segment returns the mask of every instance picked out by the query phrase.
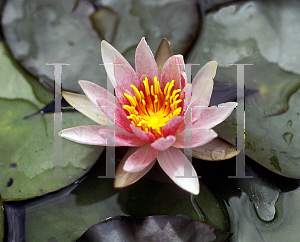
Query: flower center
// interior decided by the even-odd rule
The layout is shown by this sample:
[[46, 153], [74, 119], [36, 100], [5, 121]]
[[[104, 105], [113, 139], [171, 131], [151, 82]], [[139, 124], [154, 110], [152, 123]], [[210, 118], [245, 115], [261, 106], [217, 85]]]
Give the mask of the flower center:
[[123, 93], [129, 101], [132, 106], [124, 105], [123, 108], [129, 112], [129, 116], [127, 116], [135, 126], [144, 131], [153, 133], [157, 137], [162, 136], [162, 130], [165, 125], [171, 118], [179, 115], [181, 111], [182, 107], [177, 107], [182, 100], [177, 98], [179, 97], [180, 89], [172, 90], [174, 86], [174, 80], [167, 83], [164, 89], [164, 92], [161, 90], [159, 82], [155, 76], [154, 79], [154, 87], [153, 85], [149, 88], [148, 78], [146, 77], [143, 82], [145, 91], [139, 91], [134, 85], [130, 85], [133, 89], [136, 96], [132, 97], [126, 93]]

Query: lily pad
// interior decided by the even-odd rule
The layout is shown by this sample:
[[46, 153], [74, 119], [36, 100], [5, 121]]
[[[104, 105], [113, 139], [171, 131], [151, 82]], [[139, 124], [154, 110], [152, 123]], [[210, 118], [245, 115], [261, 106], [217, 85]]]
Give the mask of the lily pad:
[[[113, 179], [109, 178], [98, 178], [105, 175], [105, 154], [103, 153], [99, 160], [90, 172], [87, 178], [73, 187], [67, 188], [54, 194], [49, 194], [41, 198], [26, 204], [26, 241], [47, 241], [51, 238], [61, 241], [73, 241], [81, 236], [89, 227], [98, 222], [111, 216], [126, 215], [130, 215], [134, 217], [142, 217], [146, 215], [176, 215], [180, 217], [204, 221], [210, 225], [214, 225], [224, 231], [228, 231], [228, 227], [227, 220], [222, 210], [212, 195], [206, 187], [201, 185], [200, 195], [192, 197], [186, 192], [177, 187], [174, 183], [159, 182], [145, 178], [140, 179], [137, 183], [127, 188], [118, 189], [114, 189], [113, 184]], [[124, 148], [116, 148], [116, 157], [122, 158]], [[151, 170], [152, 174], [157, 171]], [[47, 226], [47, 230], [43, 229]], [[161, 178], [160, 174], [157, 175]]]
[[232, 239], [233, 242], [244, 241], [286, 241], [290, 242], [299, 240], [299, 228], [300, 224], [299, 221], [300, 211], [299, 207], [300, 197], [300, 190], [299, 189], [286, 193], [281, 193], [275, 206], [276, 208], [276, 216], [272, 222], [265, 222], [260, 220], [256, 213], [253, 205], [244, 192], [241, 197], [233, 197], [230, 199], [227, 207], [230, 215], [231, 232], [236, 232]]
[[[53, 87], [53, 66], [47, 66], [46, 63], [67, 63], [71, 66], [63, 67], [63, 73], [64, 79], [62, 85], [64, 89], [80, 92], [80, 88], [78, 84], [78, 80], [85, 79], [104, 85], [106, 82], [104, 68], [98, 67], [101, 62], [100, 47], [100, 40], [97, 34], [94, 30], [89, 17], [95, 10], [91, 2], [87, 0], [80, 1], [74, 0], [69, 1], [49, 0], [26, 0], [22, 1], [14, 0], [9, 0], [4, 7], [2, 17], [2, 26], [4, 35], [8, 45], [13, 55], [25, 69], [44, 82], [48, 86]], [[103, 77], [101, 81], [98, 76]]]
[[13, 58], [9, 52], [4, 42], [0, 42], [0, 73], [1, 77], [0, 82], [1, 87], [0, 94], [0, 98], [13, 99], [17, 98], [22, 99], [29, 101], [34, 104], [39, 108], [43, 107], [44, 103], [53, 100], [53, 92], [52, 94], [43, 88], [34, 77], [31, 76], [23, 70]]
[[[162, 38], [166, 38], [171, 42], [173, 53], [185, 53], [196, 37], [200, 26], [200, 15], [198, 9], [197, 1], [185, 1], [163, 0], [162, 1], [134, 0], [116, 1], [118, 0], [109, 0], [102, 2], [98, 13], [91, 17], [100, 36], [106, 35], [111, 36], [114, 30], [113, 44], [115, 48], [124, 53], [134, 47], [138, 44], [142, 36], [146, 37], [148, 43], [154, 51], [157, 48]], [[129, 59], [131, 63], [135, 63], [132, 55]], [[104, 16], [109, 17], [110, 21], [107, 20]], [[177, 15], [181, 16], [180, 20]], [[130, 57], [128, 54], [126, 57]]]
[[108, 242], [117, 240], [126, 242], [133, 241], [139, 242], [146, 241], [170, 241], [174, 242], [189, 241], [200, 241], [205, 242], [228, 241], [232, 235], [232, 234], [220, 231], [202, 222], [171, 216], [162, 215], [160, 216], [151, 216], [140, 219], [121, 216], [109, 218], [94, 225], [85, 232], [77, 241], [99, 241]]
[[[106, 87], [106, 73], [103, 67], [99, 66], [101, 62], [100, 44], [102, 37], [112, 41], [113, 46], [132, 60], [134, 56], [132, 51], [142, 37], [146, 35], [148, 43], [155, 50], [163, 37], [167, 37], [172, 43], [172, 47], [175, 53], [184, 53], [192, 43], [199, 29], [200, 16], [195, 1], [173, 1], [167, 0], [158, 2], [148, 1], [106, 1], [102, 3], [106, 8], [101, 7], [100, 12], [95, 12], [94, 4], [87, 0], [80, 1], [72, 0], [67, 2], [47, 0], [9, 0], [4, 7], [2, 17], [2, 25], [4, 36], [13, 55], [20, 64], [28, 71], [40, 80], [47, 86], [53, 89], [53, 67], [46, 66], [46, 63], [67, 63], [71, 65], [63, 68], [63, 74], [65, 78], [62, 85], [64, 89], [76, 92], [82, 92], [76, 81], [85, 79]], [[182, 15], [180, 20], [178, 14]]]
[[[11, 100], [0, 99], [1, 112], [0, 123], [1, 123], [0, 132], [2, 138], [0, 141], [0, 152], [2, 156], [0, 166], [0, 174], [2, 185], [0, 189], [3, 201], [14, 200], [21, 200], [43, 195], [50, 192], [60, 189], [75, 181], [89, 170], [98, 158], [104, 148], [97, 146], [89, 146], [77, 144], [66, 140], [62, 140], [62, 146], [61, 173], [54, 173], [54, 129], [53, 114], [36, 115], [24, 120], [23, 118], [29, 114], [36, 112], [37, 108], [32, 104], [26, 101], [17, 99]], [[93, 123], [89, 119], [79, 113], [63, 113], [62, 124], [63, 128], [73, 127], [73, 126]], [[59, 137], [56, 132], [56, 140]]]
[[[299, 133], [300, 125], [299, 111], [300, 79], [299, 75], [283, 70], [281, 64], [270, 63], [272, 54], [277, 55], [277, 49], [265, 48], [267, 43], [273, 43], [273, 37], [282, 35], [280, 31], [270, 27], [268, 16], [266, 12], [267, 7], [277, 9], [277, 5], [273, 2], [250, 2], [242, 4], [225, 7], [214, 13], [208, 14], [204, 20], [203, 31], [188, 59], [191, 63], [204, 63], [212, 59], [219, 62], [216, 79], [221, 82], [232, 84], [236, 83], [237, 70], [235, 66], [228, 66], [229, 63], [254, 64], [250, 66], [245, 66], [245, 88], [257, 90], [259, 91], [245, 98], [245, 154], [267, 168], [281, 175], [294, 178], [300, 178], [300, 151], [299, 147], [300, 139]], [[235, 145], [236, 141], [236, 113], [234, 112], [227, 120], [214, 128], [220, 137]], [[292, 1], [286, 1], [285, 11], [291, 10], [293, 16]], [[291, 32], [297, 32], [298, 24], [289, 26]], [[238, 99], [238, 103], [244, 101]], [[237, 25], [232, 22], [241, 23]]]
[[4, 210], [1, 197], [0, 198], [0, 206], [1, 204], [0, 211], [0, 240], [3, 241], [4, 235]]

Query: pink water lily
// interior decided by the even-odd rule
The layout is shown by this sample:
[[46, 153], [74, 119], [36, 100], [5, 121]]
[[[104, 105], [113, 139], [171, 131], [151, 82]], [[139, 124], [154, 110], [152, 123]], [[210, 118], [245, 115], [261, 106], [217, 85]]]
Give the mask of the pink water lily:
[[[63, 92], [63, 95], [68, 102], [100, 125], [90, 125], [75, 127], [63, 130], [60, 135], [65, 138], [83, 144], [107, 146], [107, 135], [114, 135], [115, 146], [126, 146], [130, 147], [116, 170], [116, 176], [124, 176], [115, 180], [115, 187], [125, 187], [137, 181], [149, 171], [157, 160], [163, 170], [181, 188], [193, 194], [199, 194], [199, 183], [196, 172], [191, 164], [179, 148], [190, 148], [204, 145], [218, 136], [212, 128], [226, 119], [237, 105], [234, 101], [218, 105], [228, 108], [216, 108], [208, 107], [213, 87], [213, 79], [216, 73], [217, 62], [212, 61], [203, 66], [194, 78], [192, 85], [187, 83], [184, 60], [182, 55], [173, 55], [162, 63], [157, 63], [150, 48], [143, 37], [136, 49], [135, 60], [135, 71], [122, 55], [106, 41], [102, 41], [101, 47], [103, 60], [107, 74], [115, 90], [116, 96], [94, 83], [87, 81], [78, 81], [85, 95]], [[192, 172], [193, 178], [185, 178], [183, 172], [188, 169]], [[106, 116], [115, 123], [114, 127], [106, 126]], [[185, 135], [189, 135], [193, 138], [186, 143]], [[112, 105], [114, 109], [105, 108]], [[208, 108], [194, 108], [199, 106]]]

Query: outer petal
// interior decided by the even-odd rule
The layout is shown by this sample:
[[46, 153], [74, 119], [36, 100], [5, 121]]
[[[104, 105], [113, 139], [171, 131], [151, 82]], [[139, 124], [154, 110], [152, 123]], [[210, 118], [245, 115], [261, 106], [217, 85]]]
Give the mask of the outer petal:
[[151, 144], [151, 147], [155, 149], [155, 150], [162, 151], [166, 150], [167, 149], [172, 146], [172, 145], [176, 140], [175, 136], [171, 135], [169, 135], [169, 136], [165, 138], [163, 137], [160, 138], [155, 141]]
[[[128, 65], [123, 63], [123, 59], [120, 58], [120, 56], [116, 56], [114, 62], [115, 63], [114, 72], [117, 86], [121, 86], [125, 89], [129, 90], [132, 95], [134, 93], [132, 88], [129, 86], [132, 85], [137, 86], [138, 84], [138, 79], [136, 74], [132, 67], [128, 64]], [[120, 63], [122, 64], [117, 64]]]
[[204, 65], [196, 75], [192, 83], [193, 90], [193, 94], [191, 100], [191, 104], [195, 101], [200, 98], [205, 99], [207, 103], [204, 105], [206, 106], [210, 105], [209, 104], [213, 88], [213, 79], [215, 76], [218, 62], [214, 61], [210, 61]]
[[219, 104], [218, 106], [205, 108], [201, 111], [200, 115], [196, 122], [192, 125], [193, 128], [198, 129], [210, 129], [214, 127], [225, 120], [232, 112], [237, 105], [237, 103], [233, 102], [226, 102], [228, 103]]
[[211, 141], [211, 142], [207, 143], [202, 146], [192, 148], [192, 156], [198, 159], [214, 161], [224, 160], [229, 159], [237, 155], [240, 151], [240, 150], [236, 151], [236, 147], [225, 141], [220, 138], [216, 138]]
[[106, 141], [103, 137], [99, 132], [102, 127], [103, 129], [103, 126], [95, 125], [87, 125], [85, 126], [79, 126], [66, 129], [63, 130], [59, 132], [60, 136], [67, 139], [78, 143], [92, 145], [97, 145], [104, 146], [106, 145]]
[[[92, 102], [100, 107], [100, 108], [108, 118], [127, 131], [131, 133], [132, 132], [129, 126], [131, 122], [130, 121], [127, 117], [124, 111], [120, 106], [118, 102], [118, 101], [114, 95], [102, 87], [94, 83], [87, 81], [79, 81], [79, 83], [82, 89], [87, 96]], [[110, 108], [113, 107], [115, 108]]]
[[184, 122], [184, 118], [180, 116], [176, 116], [176, 117], [171, 118], [164, 127], [162, 133], [164, 138], [165, 137], [166, 137], [170, 135], [174, 135], [178, 129], [180, 125]]
[[[88, 125], [84, 126], [79, 126], [65, 129], [58, 133], [62, 137], [78, 143], [85, 144], [94, 145], [107, 146], [107, 135], [113, 135], [113, 130], [107, 129], [106, 126], [92, 125]], [[115, 130], [114, 143], [115, 146], [139, 146], [144, 143], [137, 139], [135, 135], [128, 133], [124, 131]]]
[[[112, 105], [113, 106], [114, 104], [115, 96], [104, 88], [92, 82], [83, 80], [81, 80], [78, 82], [81, 87], [83, 91], [90, 100], [92, 102], [97, 106], [100, 101], [101, 106], [107, 106], [108, 103]], [[96, 100], [98, 100], [98, 104], [97, 102]]]
[[116, 64], [121, 65], [127, 69], [127, 72], [130, 68], [132, 69], [131, 73], [135, 72], [134, 71], [131, 66], [123, 56], [111, 45], [107, 42], [103, 40], [101, 43], [101, 51], [103, 63], [104, 63], [107, 74], [114, 87], [117, 85], [117, 82], [115, 74], [115, 70]]
[[189, 148], [201, 146], [209, 142], [215, 138], [217, 137], [217, 133], [213, 130], [198, 129], [190, 131], [186, 130], [185, 130], [179, 134], [175, 135], [176, 139], [175, 143], [173, 145], [174, 147], [181, 148]]
[[63, 91], [62, 94], [63, 96], [69, 104], [73, 106], [74, 108], [88, 117], [99, 124], [102, 125], [106, 124], [106, 118], [105, 114], [101, 111], [99, 107], [90, 101], [87, 96]]
[[160, 77], [159, 71], [152, 52], [146, 41], [144, 37], [143, 37], [137, 47], [135, 55], [135, 62], [136, 74], [139, 79], [143, 74], [148, 74], [151, 78], [153, 81], [155, 76], [158, 77], [158, 81]]
[[[196, 172], [192, 165], [183, 153], [179, 149], [171, 147], [164, 151], [158, 152], [157, 158], [159, 163], [161, 167], [165, 172], [178, 186], [187, 191], [195, 195], [199, 194], [199, 183]], [[185, 170], [189, 172], [194, 177], [185, 177]]]
[[175, 55], [171, 57], [170, 57], [165, 63], [161, 72], [161, 79], [160, 84], [162, 89], [164, 89], [165, 85], [173, 80], [175, 81], [173, 90], [180, 89], [181, 89], [181, 72], [185, 69], [182, 55]]
[[157, 156], [158, 151], [154, 149], [149, 145], [151, 144], [144, 144], [144, 145], [140, 147], [131, 155], [128, 158], [125, 162], [124, 166], [123, 167], [124, 171], [131, 172], [139, 172], [143, 170], [152, 163], [152, 162]]
[[123, 169], [125, 163], [129, 156], [133, 154], [138, 148], [129, 148], [129, 149], [121, 161], [116, 171], [116, 177], [114, 181], [114, 187], [118, 188], [125, 187], [134, 183], [140, 179], [142, 177], [152, 168], [155, 163], [156, 159], [155, 159], [146, 167], [142, 170], [138, 172], [128, 172]]
[[134, 134], [142, 141], [145, 143], [151, 143], [155, 141], [155, 137], [152, 133], [143, 131], [136, 127], [132, 124], [130, 124], [131, 129]]

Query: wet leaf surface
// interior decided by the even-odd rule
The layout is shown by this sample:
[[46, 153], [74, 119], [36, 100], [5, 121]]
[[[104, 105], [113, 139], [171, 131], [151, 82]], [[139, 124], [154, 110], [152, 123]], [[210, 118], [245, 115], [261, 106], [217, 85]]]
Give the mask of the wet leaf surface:
[[82, 79], [86, 79], [105, 86], [106, 82], [104, 68], [98, 67], [101, 62], [100, 45], [101, 41], [94, 30], [89, 17], [95, 10], [92, 4], [86, 0], [82, 1], [72, 0], [71, 1], [27, 0], [21, 1], [9, 0], [3, 9], [2, 24], [3, 32], [7, 42], [15, 58], [31, 73], [38, 78], [42, 79], [46, 86], [53, 87], [53, 66], [47, 66], [46, 63], [67, 63], [71, 65], [63, 67], [63, 78], [62, 85], [64, 89], [80, 92], [81, 90], [77, 82]]
[[[284, 31], [278, 21], [292, 32], [297, 29], [298, 24], [286, 26], [286, 20], [276, 19], [279, 29], [275, 29], [270, 23], [268, 8], [278, 11], [278, 6], [282, 6], [286, 10], [291, 9], [290, 15], [296, 18], [293, 7], [295, 3], [291, 1], [277, 2], [250, 2], [242, 4], [228, 6], [206, 16], [201, 36], [197, 41], [187, 61], [194, 63], [204, 63], [212, 59], [219, 62], [216, 79], [221, 82], [236, 84], [236, 67], [227, 65], [231, 63], [254, 64], [250, 66], [245, 66], [245, 88], [259, 91], [245, 98], [245, 136], [246, 154], [259, 163], [272, 171], [285, 176], [296, 178], [300, 178], [300, 151], [299, 147], [300, 139], [299, 133], [300, 125], [299, 111], [300, 77], [295, 68], [293, 73], [283, 70], [286, 66], [282, 59], [277, 58], [280, 48], [287, 48], [285, 35], [282, 43], [277, 41]], [[215, 128], [220, 137], [236, 145], [236, 113], [234, 112], [227, 120]], [[297, 60], [297, 50], [293, 54]], [[273, 49], [267, 43], [272, 43]], [[294, 44], [289, 47], [293, 50]], [[295, 60], [292, 65], [297, 65]]]
[[29, 101], [35, 105], [40, 108], [44, 106], [44, 104], [52, 100], [54, 95], [44, 89], [38, 81], [37, 79], [25, 72], [13, 58], [4, 42], [0, 42], [0, 76], [1, 74], [0, 84], [2, 88], [0, 90], [0, 97], [8, 99], [17, 99], [15, 98], [23, 99]]
[[[3, 9], [2, 24], [3, 32], [8, 45], [13, 55], [22, 66], [40, 80], [45, 86], [53, 89], [53, 68], [45, 63], [67, 63], [71, 65], [63, 68], [63, 89], [75, 92], [82, 92], [77, 82], [79, 80], [89, 80], [106, 88], [106, 74], [103, 66], [98, 65], [102, 63], [100, 49], [100, 45], [103, 38], [110, 42], [133, 63], [134, 54], [133, 50], [143, 36], [145, 36], [154, 53], [162, 38], [168, 38], [171, 42], [174, 53], [184, 53], [192, 43], [197, 34], [200, 24], [200, 17], [196, 1], [162, 1], [158, 2], [148, 1], [105, 1], [97, 12], [94, 4], [87, 0], [82, 1], [74, 0], [68, 2], [43, 0], [9, 0]], [[177, 15], [181, 15], [180, 20]]]
[[[161, 180], [162, 176], [158, 175], [159, 180], [148, 179], [157, 173], [156, 170], [150, 171], [148, 178], [143, 178], [137, 183], [127, 188], [117, 189], [113, 189], [113, 179], [98, 177], [105, 175], [105, 154], [102, 154], [99, 161], [91, 171], [86, 179], [79, 183], [64, 189], [54, 194], [50, 194], [26, 204], [26, 240], [31, 241], [38, 241], [42, 240], [46, 241], [52, 237], [59, 241], [73, 241], [81, 236], [89, 227], [98, 222], [111, 216], [124, 215], [130, 215], [137, 218], [149, 215], [171, 215], [205, 222], [224, 231], [228, 231], [228, 227], [227, 220], [220, 206], [209, 190], [201, 183], [200, 195], [191, 197], [190, 194], [180, 189], [165, 176], [166, 181]], [[117, 154], [124, 153], [121, 148], [116, 150]], [[48, 230], [42, 230], [46, 225]]]
[[109, 218], [94, 225], [85, 232], [77, 241], [117, 241], [134, 241], [138, 242], [143, 241], [174, 241], [178, 242], [189, 241], [201, 241], [205, 242], [212, 241], [229, 241], [231, 234], [216, 230], [216, 229], [202, 222], [171, 216], [162, 215], [160, 216], [151, 216], [139, 219], [122, 216]]
[[228, 207], [227, 207], [231, 217], [230, 223], [232, 227], [232, 232], [236, 234], [232, 239], [233, 242], [242, 241], [272, 241], [276, 242], [283, 241], [299, 241], [299, 226], [300, 207], [299, 209], [300, 194], [299, 189], [286, 193], [281, 193], [276, 204], [276, 215], [272, 223], [260, 220], [254, 208], [254, 206], [250, 201], [248, 197], [244, 192], [241, 197], [233, 197], [229, 199]]
[[[2, 154], [0, 176], [2, 179], [1, 194], [4, 201], [11, 200], [20, 200], [42, 195], [59, 189], [73, 182], [87, 172], [97, 159], [103, 150], [103, 147], [81, 145], [66, 140], [62, 140], [62, 150], [61, 173], [54, 177], [54, 129], [53, 114], [36, 115], [25, 120], [22, 118], [37, 111], [36, 107], [30, 103], [22, 100], [8, 100], [0, 99], [0, 103], [2, 114], [0, 118], [1, 127], [0, 131], [2, 139], [0, 141], [0, 153]], [[79, 113], [64, 113], [62, 128], [72, 127], [81, 124], [92, 124], [93, 122]], [[56, 132], [56, 139], [61, 140], [57, 134]]]

